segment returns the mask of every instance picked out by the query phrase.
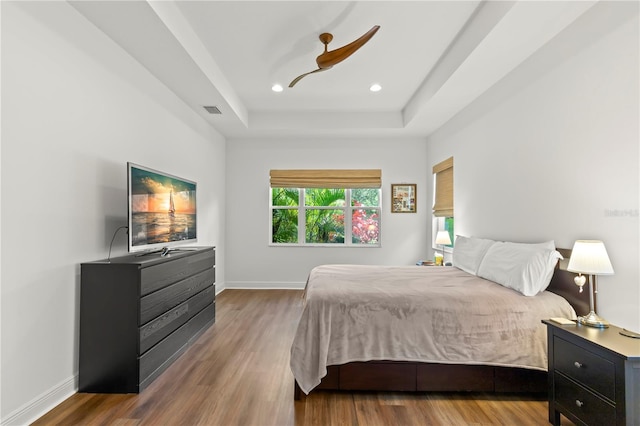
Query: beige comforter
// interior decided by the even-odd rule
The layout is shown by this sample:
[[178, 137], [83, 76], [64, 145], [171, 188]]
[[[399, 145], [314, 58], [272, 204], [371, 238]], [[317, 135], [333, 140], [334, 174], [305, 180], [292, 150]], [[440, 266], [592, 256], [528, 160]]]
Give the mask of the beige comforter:
[[309, 275], [305, 292], [305, 305], [291, 349], [291, 370], [301, 389], [308, 394], [326, 374], [326, 367], [354, 361], [391, 360], [511, 366], [542, 370], [547, 369], [546, 330], [540, 319], [552, 317], [575, 318], [575, 312], [565, 299], [549, 292], [530, 297], [451, 267], [339, 265], [325, 265], [314, 268]]

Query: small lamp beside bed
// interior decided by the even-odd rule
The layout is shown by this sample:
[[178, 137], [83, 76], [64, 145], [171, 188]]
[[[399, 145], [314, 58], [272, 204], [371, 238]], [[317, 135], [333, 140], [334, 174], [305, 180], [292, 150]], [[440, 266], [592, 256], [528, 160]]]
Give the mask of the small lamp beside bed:
[[593, 240], [576, 240], [574, 244], [567, 269], [569, 272], [575, 272], [579, 274], [574, 280], [579, 287], [581, 293], [585, 282], [585, 273], [589, 278], [590, 313], [586, 316], [578, 317], [578, 323], [585, 325], [600, 328], [608, 328], [610, 323], [596, 314], [594, 301], [597, 291], [596, 275], [613, 275], [614, 272], [605, 247], [603, 241]]
[[451, 243], [449, 232], [445, 230], [442, 230], [437, 232], [435, 243], [437, 245], [441, 245], [442, 257], [442, 261], [440, 262], [437, 261], [437, 253], [436, 256], [436, 264], [441, 266], [444, 265], [444, 246], [446, 245], [450, 245]]

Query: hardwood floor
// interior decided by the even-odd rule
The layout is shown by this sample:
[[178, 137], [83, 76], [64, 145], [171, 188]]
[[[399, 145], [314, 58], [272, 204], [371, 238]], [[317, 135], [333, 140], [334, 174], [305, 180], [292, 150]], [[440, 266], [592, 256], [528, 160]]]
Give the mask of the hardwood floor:
[[[141, 394], [91, 394], [77, 393], [36, 421], [34, 425], [253, 425], [261, 426], [304, 425], [547, 425], [547, 401], [538, 397], [481, 394], [395, 393], [358, 393], [316, 392], [299, 401], [293, 399], [293, 377], [289, 367], [289, 351], [302, 306], [302, 292], [291, 290], [226, 290], [217, 296], [216, 323], [184, 354]], [[563, 417], [563, 425], [573, 424]]]

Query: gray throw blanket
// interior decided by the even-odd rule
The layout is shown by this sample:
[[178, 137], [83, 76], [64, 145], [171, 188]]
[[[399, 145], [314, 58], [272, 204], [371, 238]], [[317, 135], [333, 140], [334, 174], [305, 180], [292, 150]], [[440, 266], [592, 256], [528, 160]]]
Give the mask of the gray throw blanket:
[[515, 291], [452, 267], [342, 265], [323, 265], [313, 269], [309, 275], [305, 292], [305, 305], [292, 346], [290, 364], [294, 377], [303, 391], [308, 394], [326, 374], [326, 367], [354, 361], [387, 360], [506, 366], [547, 370], [546, 329], [540, 320], [552, 317], [576, 318], [575, 312], [565, 299], [547, 291], [529, 298]]

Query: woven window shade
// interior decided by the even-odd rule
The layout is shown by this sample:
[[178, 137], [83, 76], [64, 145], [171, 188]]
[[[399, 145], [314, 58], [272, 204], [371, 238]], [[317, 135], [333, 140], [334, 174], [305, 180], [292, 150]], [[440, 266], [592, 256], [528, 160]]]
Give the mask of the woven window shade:
[[270, 170], [270, 186], [278, 188], [290, 187], [301, 188], [381, 188], [381, 169], [328, 169], [310, 170], [306, 169], [304, 170]]
[[454, 210], [453, 201], [453, 156], [442, 162], [437, 164], [433, 168], [433, 172], [435, 176], [435, 202], [433, 208], [433, 215], [439, 217], [453, 217]]

